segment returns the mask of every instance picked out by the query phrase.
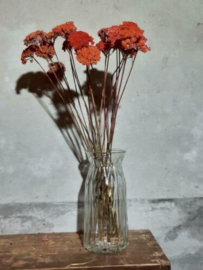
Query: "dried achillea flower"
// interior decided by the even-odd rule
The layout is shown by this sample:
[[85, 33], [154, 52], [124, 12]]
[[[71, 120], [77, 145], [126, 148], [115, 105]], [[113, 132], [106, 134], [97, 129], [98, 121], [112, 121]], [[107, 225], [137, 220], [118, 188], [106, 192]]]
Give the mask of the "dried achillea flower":
[[71, 33], [77, 30], [77, 29], [72, 21], [68, 22], [67, 22], [63, 24], [57, 26], [52, 29], [52, 30], [56, 37], [59, 36], [65, 37], [69, 35]]
[[78, 50], [76, 54], [77, 58], [78, 61], [82, 64], [87, 66], [97, 64], [100, 59], [100, 52], [97, 47], [93, 46], [88, 46], [90, 47], [85, 47], [80, 50]]
[[131, 55], [136, 55], [137, 51], [140, 50], [143, 52], [147, 52], [151, 49], [146, 44], [147, 39], [143, 36], [144, 31], [141, 29], [139, 27], [136, 23], [127, 21], [125, 21], [120, 25], [114, 26], [107, 28], [102, 28], [98, 33], [103, 43], [99, 43], [97, 46], [100, 50], [104, 52], [104, 46], [107, 42], [109, 49], [119, 49], [123, 51], [125, 53]]
[[28, 35], [24, 40], [24, 44], [27, 46], [32, 45], [42, 45], [45, 41], [45, 35], [46, 33], [40, 30], [33, 32]]
[[71, 47], [73, 47], [76, 51], [82, 49], [83, 47], [87, 47], [91, 44], [92, 45], [94, 44], [94, 40], [93, 39], [88, 33], [81, 31], [76, 31], [72, 33], [68, 36], [68, 42], [70, 43]]
[[21, 55], [21, 60], [23, 64], [27, 64], [26, 63], [29, 59], [32, 62], [34, 54], [39, 57], [41, 57], [47, 60], [48, 60], [52, 59], [55, 53], [53, 46], [49, 44], [40, 46], [32, 45], [31, 45], [24, 50], [23, 51]]

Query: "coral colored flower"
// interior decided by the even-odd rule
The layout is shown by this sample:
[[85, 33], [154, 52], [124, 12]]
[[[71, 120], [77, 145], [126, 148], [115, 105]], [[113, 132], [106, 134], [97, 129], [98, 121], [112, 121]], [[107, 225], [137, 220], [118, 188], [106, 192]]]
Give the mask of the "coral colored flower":
[[52, 29], [52, 30], [57, 38], [58, 35], [59, 36], [65, 37], [69, 34], [77, 30], [77, 29], [72, 21], [68, 22], [67, 22], [63, 24], [57, 26]]
[[77, 59], [81, 64], [89, 66], [90, 65], [97, 64], [100, 59], [100, 52], [97, 47], [93, 46], [88, 46], [90, 47], [85, 47], [80, 50], [77, 51], [76, 56], [77, 54]]
[[128, 21], [124, 21], [121, 25], [114, 26], [107, 28], [102, 28], [98, 33], [102, 41], [96, 46], [103, 52], [105, 51], [104, 47], [106, 42], [108, 45], [108, 47], [115, 49], [119, 49], [123, 51], [125, 53], [130, 55], [136, 55], [137, 51], [139, 50], [143, 52], [147, 52], [151, 49], [146, 44], [147, 39], [143, 36], [144, 31], [141, 29], [139, 27], [136, 23]]
[[32, 63], [33, 59], [32, 59], [34, 54], [38, 48], [38, 47], [34, 45], [31, 45], [24, 50], [23, 51], [21, 55], [21, 60], [23, 64], [26, 64], [29, 59]]
[[53, 46], [48, 44], [49, 45], [44, 45], [40, 46], [36, 52], [34, 53], [39, 57], [41, 57], [47, 60], [52, 59], [55, 53], [54, 48]]
[[88, 47], [91, 43], [93, 46], [94, 42], [93, 39], [88, 33], [81, 31], [76, 31], [72, 33], [68, 36], [68, 40], [70, 44], [76, 51], [83, 48], [84, 47]]
[[33, 32], [28, 35], [24, 40], [24, 44], [27, 46], [32, 45], [42, 45], [44, 43], [45, 39], [45, 32], [44, 32], [40, 30]]

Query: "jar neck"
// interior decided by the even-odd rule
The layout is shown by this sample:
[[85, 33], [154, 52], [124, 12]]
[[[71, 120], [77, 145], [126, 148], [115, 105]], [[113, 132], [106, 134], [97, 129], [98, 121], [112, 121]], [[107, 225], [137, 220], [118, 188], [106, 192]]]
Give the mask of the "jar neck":
[[99, 163], [101, 167], [102, 166], [107, 166], [112, 165], [121, 164], [124, 158], [126, 151], [118, 149], [113, 149], [112, 151], [108, 152], [98, 152], [96, 153], [88, 151], [85, 153], [87, 153], [87, 157], [90, 163], [92, 162], [96, 162], [98, 166]]

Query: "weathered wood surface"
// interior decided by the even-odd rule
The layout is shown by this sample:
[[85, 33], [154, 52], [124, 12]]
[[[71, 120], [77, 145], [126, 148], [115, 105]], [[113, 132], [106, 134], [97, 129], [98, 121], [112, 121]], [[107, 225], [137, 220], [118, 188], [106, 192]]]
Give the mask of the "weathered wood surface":
[[63, 233], [41, 234], [13, 235], [6, 235], [0, 236], [0, 270], [9, 270], [13, 269], [18, 270], [29, 270], [33, 269], [38, 270], [57, 270], [72, 269], [77, 270], [81, 269], [88, 270], [97, 270], [101, 269], [108, 270], [112, 269], [117, 270], [133, 269], [148, 270], [170, 270], [170, 264], [167, 258], [149, 230], [140, 230], [138, 231], [129, 231], [129, 244], [128, 248], [120, 253], [106, 254], [97, 254], [89, 252], [83, 249], [79, 235], [75, 233]]

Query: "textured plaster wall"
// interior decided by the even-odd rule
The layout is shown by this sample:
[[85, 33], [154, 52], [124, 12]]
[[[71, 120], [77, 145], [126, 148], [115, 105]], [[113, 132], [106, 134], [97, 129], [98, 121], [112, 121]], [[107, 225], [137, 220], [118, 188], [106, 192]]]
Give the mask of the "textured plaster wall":
[[[115, 147], [126, 149], [127, 153], [124, 162], [124, 169], [127, 181], [129, 224], [131, 229], [144, 228], [151, 229], [173, 263], [173, 270], [203, 270], [203, 215], [203, 88], [203, 0], [165, 0], [161, 1], [155, 0], [110, 0], [42, 0], [0, 0], [0, 47], [0, 183], [0, 233], [10, 233], [62, 231], [75, 231], [77, 226], [77, 209], [82, 210], [77, 204], [78, 194], [82, 180], [78, 167], [78, 163], [56, 126], [35, 97], [25, 89], [18, 96], [15, 90], [18, 79], [25, 73], [39, 71], [38, 66], [29, 63], [25, 66], [20, 64], [20, 54], [23, 48], [23, 39], [29, 33], [38, 29], [48, 31], [54, 26], [63, 22], [73, 20], [79, 29], [89, 32], [97, 40], [97, 29], [127, 20], [136, 21], [145, 31], [149, 44], [152, 48], [151, 52], [139, 55], [120, 110], [115, 141]], [[62, 62], [66, 63], [66, 55], [60, 54]], [[83, 70], [83, 66], [78, 66], [81, 75]], [[198, 263], [194, 264], [195, 259]]]

